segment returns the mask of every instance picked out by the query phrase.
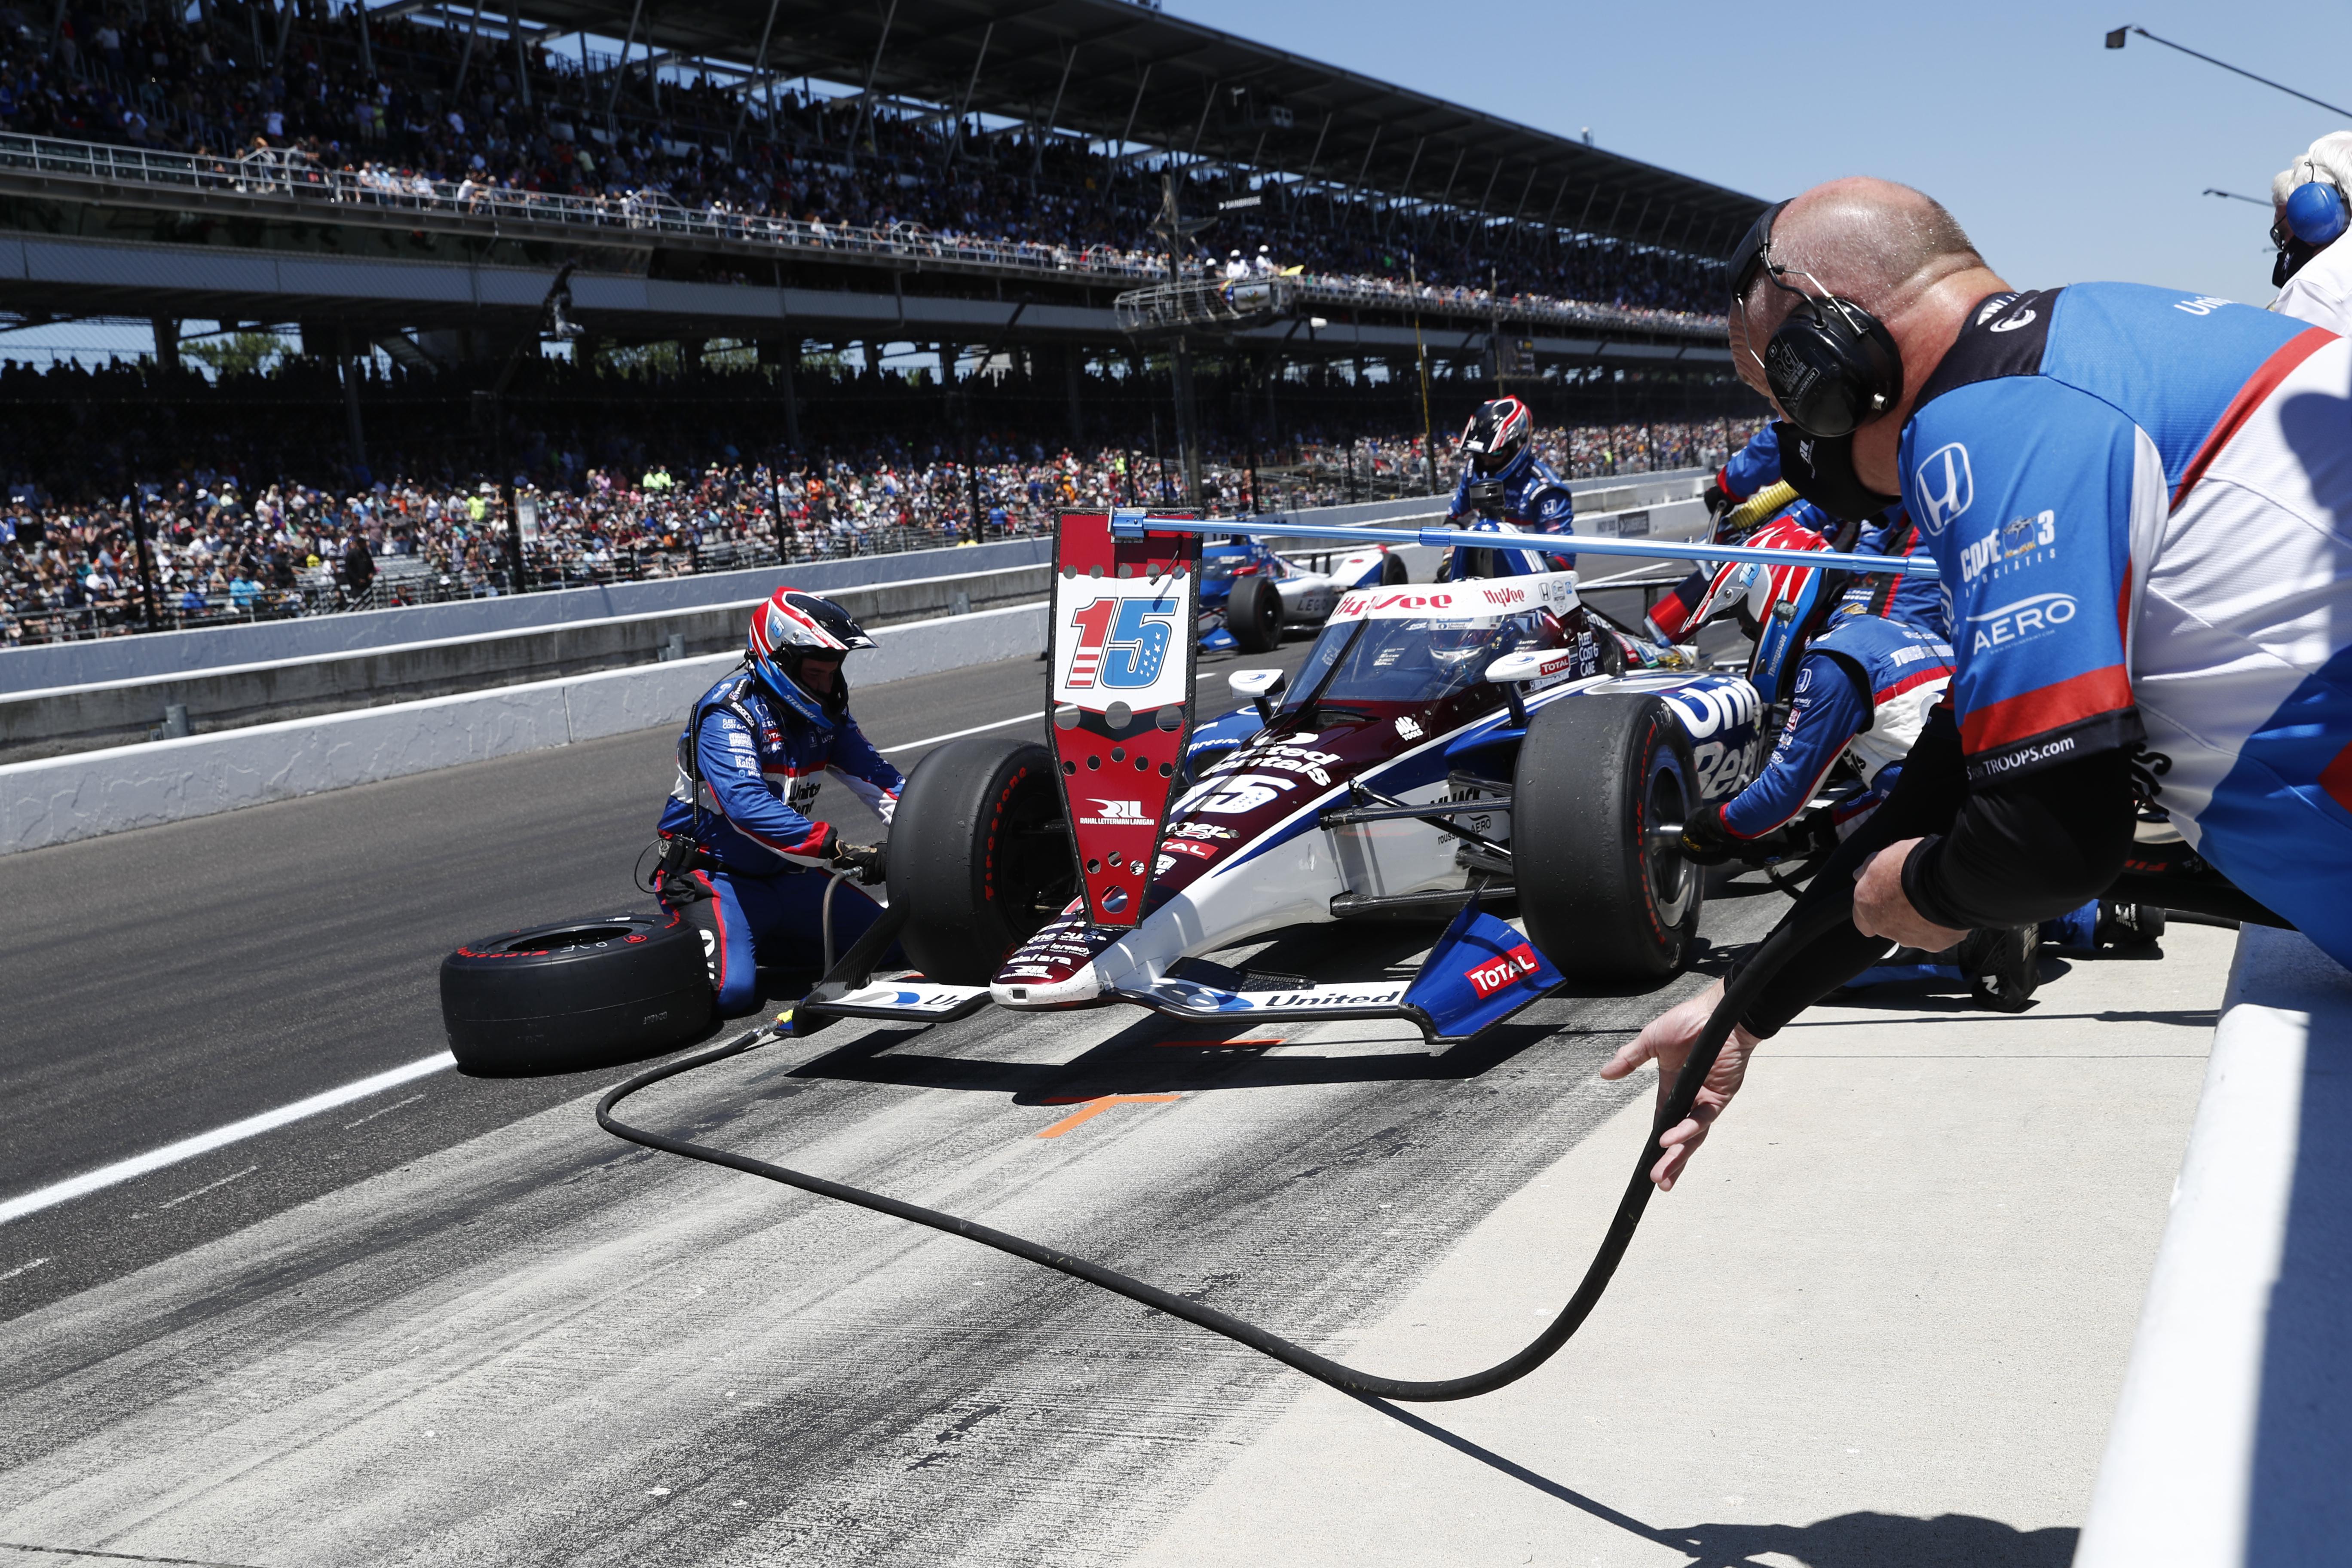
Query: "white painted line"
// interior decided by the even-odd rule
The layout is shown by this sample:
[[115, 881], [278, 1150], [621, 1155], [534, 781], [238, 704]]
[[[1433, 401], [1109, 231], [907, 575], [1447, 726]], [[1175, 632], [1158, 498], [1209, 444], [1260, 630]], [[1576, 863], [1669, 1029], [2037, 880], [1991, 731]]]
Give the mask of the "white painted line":
[[928, 746], [1027, 721], [1035, 721], [1043, 728], [1045, 717], [1041, 710], [1000, 721], [910, 742], [904, 742], [878, 750], [886, 753]]
[[423, 1094], [416, 1094], [371, 1112], [345, 1125], [344, 1131], [352, 1130], [382, 1116], [421, 1101], [426, 1097]]
[[179, 1205], [257, 1172], [259, 1166], [255, 1164], [157, 1205], [158, 1213]]
[[46, 1265], [54, 1259], [45, 1257], [20, 1266], [4, 1274], [0, 1274], [0, 1283], [4, 1283]]
[[0, 1225], [196, 1157], [455, 1066], [454, 1057], [446, 1051], [345, 1085], [5, 1201], [0, 1201]]

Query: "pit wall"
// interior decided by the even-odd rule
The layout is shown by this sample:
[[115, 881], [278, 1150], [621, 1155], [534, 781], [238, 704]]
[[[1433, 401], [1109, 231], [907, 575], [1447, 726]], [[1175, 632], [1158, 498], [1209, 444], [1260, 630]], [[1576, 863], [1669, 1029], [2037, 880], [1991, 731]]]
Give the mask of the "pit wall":
[[[0, 856], [506, 755], [580, 742], [633, 731], [681, 723], [691, 700], [740, 659], [732, 652], [35, 761], [0, 765]], [[884, 627], [874, 633], [878, 647], [859, 656], [860, 684], [878, 683], [1040, 653], [1045, 643], [1046, 607], [1037, 604]]]

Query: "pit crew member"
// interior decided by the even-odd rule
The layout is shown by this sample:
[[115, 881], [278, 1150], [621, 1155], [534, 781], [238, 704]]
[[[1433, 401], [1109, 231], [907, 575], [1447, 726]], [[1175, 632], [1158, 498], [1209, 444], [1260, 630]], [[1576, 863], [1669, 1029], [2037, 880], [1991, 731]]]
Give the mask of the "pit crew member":
[[1840, 813], [1839, 833], [1851, 833], [1891, 792], [1906, 759], [1951, 679], [1954, 655], [1944, 635], [1940, 601], [1906, 589], [1908, 578], [1868, 578], [1846, 589], [1799, 659], [1789, 690], [1789, 713], [1765, 766], [1738, 795], [1695, 815], [1685, 826], [1685, 850], [1701, 864], [1717, 863], [1769, 839], [1802, 814], [1842, 757], [1852, 755], [1870, 793]]
[[[1532, 411], [1520, 398], [1507, 396], [1484, 403], [1473, 415], [1463, 434], [1464, 468], [1449, 509], [1448, 522], [1468, 527], [1502, 522], [1525, 531], [1573, 534], [1573, 499], [1564, 480], [1534, 454]], [[1485, 574], [1484, 567], [1507, 574], [1574, 569], [1574, 556], [1528, 552], [1487, 552], [1455, 549], [1449, 554], [1445, 575], [1452, 581]], [[1507, 564], [1488, 562], [1487, 557], [1503, 557]]]
[[2320, 138], [2273, 180], [2274, 216], [2270, 237], [2278, 249], [2272, 283], [2281, 289], [2270, 310], [2343, 334], [2352, 331], [2352, 247], [2336, 243], [2352, 224], [2346, 196], [2352, 192], [2352, 132], [2337, 132]]
[[[2020, 292], [1990, 269], [1948, 213], [1922, 194], [1884, 182], [1850, 178], [1768, 210], [1732, 258], [1731, 341], [1740, 374], [1773, 399], [1808, 464], [1808, 498], [1848, 517], [1905, 500], [1951, 594], [1956, 665], [1948, 704], [1925, 731], [1888, 803], [1834, 854], [1788, 918], [1800, 921], [1851, 889], [1852, 912], [1778, 971], [1743, 1017], [1692, 1116], [1663, 1135], [1652, 1178], [1668, 1186], [1737, 1088], [1757, 1043], [1896, 943], [1940, 950], [1969, 930], [2053, 919], [2112, 886], [2133, 847], [2136, 795], [2153, 794], [2193, 848], [2262, 910], [2290, 921], [2338, 963], [2352, 963], [2352, 545], [2335, 521], [2352, 512], [2352, 342], [2299, 321], [2189, 292], [2111, 283]], [[1656, 1019], [1604, 1069], [1615, 1078], [1655, 1058], [1664, 1089], [1720, 993], [1717, 988]]]
[[[866, 740], [847, 708], [848, 686], [841, 666], [847, 652], [877, 645], [836, 603], [784, 586], [753, 613], [744, 668], [730, 673], [696, 701], [678, 741], [678, 780], [658, 819], [657, 833], [667, 847], [657, 886], [664, 903], [682, 912], [700, 929], [720, 1013], [742, 1014], [760, 998], [756, 970], [761, 963], [806, 971], [822, 968], [824, 902], [835, 870], [876, 885], [887, 868], [884, 845], [851, 845], [833, 825], [808, 816], [823, 775], [830, 771], [888, 824], [905, 779]], [[845, 950], [879, 917], [880, 906], [854, 881], [845, 881], [832, 896], [835, 948]]]

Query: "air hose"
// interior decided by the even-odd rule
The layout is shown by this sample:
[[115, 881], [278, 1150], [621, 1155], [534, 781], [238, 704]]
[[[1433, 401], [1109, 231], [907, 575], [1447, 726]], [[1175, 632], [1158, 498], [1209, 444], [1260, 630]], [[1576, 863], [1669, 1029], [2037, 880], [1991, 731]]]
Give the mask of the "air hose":
[[598, 1122], [607, 1132], [642, 1146], [731, 1169], [954, 1235], [1045, 1267], [1217, 1333], [1350, 1394], [1403, 1402], [1442, 1402], [1479, 1396], [1511, 1384], [1542, 1365], [1580, 1329], [1601, 1296], [1629, 1246], [1654, 1189], [1648, 1176], [1662, 1133], [1685, 1119], [1732, 1029], [1776, 972], [1797, 952], [1851, 914], [1851, 900], [1832, 898], [1810, 911], [1799, 907], [1731, 976], [1654, 1123], [1607, 1232], [1571, 1298], [1542, 1333], [1515, 1354], [1482, 1371], [1453, 1378], [1420, 1380], [1384, 1377], [1349, 1367], [1243, 1320], [1052, 1247], [903, 1200], [620, 1122], [611, 1113], [623, 1100], [655, 1084], [745, 1053], [780, 1037], [765, 1028], [639, 1074], [607, 1092], [595, 1110]]

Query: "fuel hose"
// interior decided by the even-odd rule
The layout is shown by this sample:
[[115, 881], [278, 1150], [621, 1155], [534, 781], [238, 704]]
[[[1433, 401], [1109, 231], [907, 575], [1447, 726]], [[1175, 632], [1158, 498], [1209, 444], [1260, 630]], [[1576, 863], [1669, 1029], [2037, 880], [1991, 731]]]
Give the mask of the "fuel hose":
[[1449, 1379], [1393, 1379], [1349, 1367], [1241, 1319], [1053, 1247], [900, 1199], [624, 1123], [612, 1114], [620, 1103], [646, 1088], [745, 1053], [780, 1037], [772, 1028], [757, 1031], [641, 1073], [610, 1090], [596, 1106], [597, 1121], [607, 1132], [641, 1146], [730, 1169], [944, 1232], [1037, 1264], [1214, 1332], [1352, 1395], [1424, 1404], [1471, 1398], [1500, 1389], [1538, 1368], [1575, 1334], [1599, 1302], [1633, 1238], [1654, 1189], [1647, 1173], [1658, 1156], [1658, 1137], [1686, 1118], [1733, 1027], [1777, 971], [1796, 952], [1851, 914], [1850, 899], [1829, 899], [1810, 910], [1800, 907], [1734, 972], [1652, 1125], [1610, 1226], [1572, 1296], [1546, 1329], [1520, 1351], [1488, 1368]]

